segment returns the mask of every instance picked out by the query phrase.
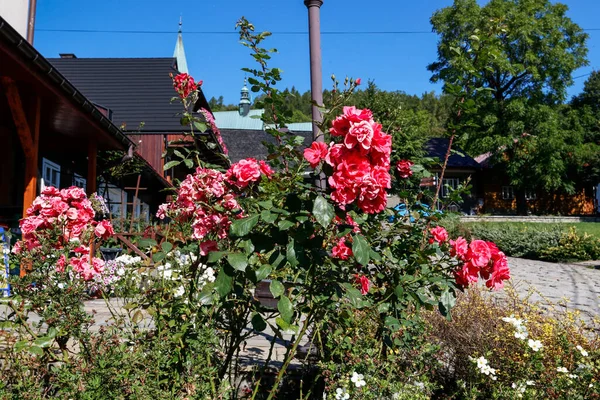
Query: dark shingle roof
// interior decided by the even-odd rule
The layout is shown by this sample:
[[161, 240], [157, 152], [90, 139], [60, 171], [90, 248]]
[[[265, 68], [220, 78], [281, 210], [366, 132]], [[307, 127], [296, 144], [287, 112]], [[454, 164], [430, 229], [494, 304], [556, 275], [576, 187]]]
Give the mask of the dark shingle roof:
[[[262, 130], [232, 129], [220, 129], [222, 138], [228, 149], [231, 162], [234, 163], [246, 158], [254, 158], [258, 160], [265, 160], [268, 154], [267, 148], [263, 144], [263, 142], [271, 143], [275, 143], [275, 139], [269, 134]], [[312, 141], [312, 132], [291, 132], [295, 136], [305, 136], [304, 147], [309, 146]]]
[[49, 61], [76, 87], [87, 97], [95, 103], [111, 110], [113, 122], [117, 125], [126, 124], [126, 131], [136, 131], [140, 123], [145, 123], [142, 132], [181, 132], [180, 117], [176, 114], [181, 112], [181, 105], [177, 102], [170, 103], [175, 94], [169, 73], [177, 73], [175, 68], [176, 63], [174, 58], [52, 58]]
[[[468, 155], [462, 150], [453, 144], [453, 151], [449, 158], [447, 167], [452, 168], [473, 168], [477, 169], [481, 167], [478, 162]], [[438, 158], [442, 163], [445, 158], [450, 140], [446, 138], [431, 138], [426, 142], [425, 148], [429, 157]]]

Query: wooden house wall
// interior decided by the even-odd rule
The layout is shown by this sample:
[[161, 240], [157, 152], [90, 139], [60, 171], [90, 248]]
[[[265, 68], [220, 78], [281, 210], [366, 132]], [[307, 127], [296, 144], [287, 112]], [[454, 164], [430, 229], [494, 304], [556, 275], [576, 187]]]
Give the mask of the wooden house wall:
[[164, 163], [162, 156], [165, 150], [164, 139], [164, 135], [128, 135], [131, 140], [136, 144], [136, 152], [141, 156], [158, 172], [162, 174]]

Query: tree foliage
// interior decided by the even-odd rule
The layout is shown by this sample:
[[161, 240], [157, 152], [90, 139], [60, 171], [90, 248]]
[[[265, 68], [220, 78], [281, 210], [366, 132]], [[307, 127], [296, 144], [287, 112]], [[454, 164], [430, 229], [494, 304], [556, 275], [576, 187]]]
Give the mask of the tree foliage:
[[492, 0], [482, 7], [474, 0], [455, 0], [453, 5], [437, 11], [431, 18], [433, 29], [439, 36], [437, 60], [428, 66], [434, 82], [443, 81], [445, 92], [465, 102], [472, 102], [474, 109], [458, 133], [460, 144], [471, 154], [491, 153], [493, 162], [506, 171], [512, 184], [518, 188], [518, 195], [524, 198], [523, 190], [539, 188], [572, 192], [574, 188], [572, 157], [582, 142], [579, 129], [568, 109], [560, 105], [565, 99], [566, 89], [572, 82], [571, 74], [576, 69], [587, 64], [587, 36], [579, 26], [566, 16], [567, 6], [545, 0]]

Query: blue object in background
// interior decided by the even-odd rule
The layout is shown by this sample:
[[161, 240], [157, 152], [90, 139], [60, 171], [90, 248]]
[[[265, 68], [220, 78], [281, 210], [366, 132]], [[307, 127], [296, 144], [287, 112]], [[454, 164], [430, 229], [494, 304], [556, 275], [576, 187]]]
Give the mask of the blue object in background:
[[[418, 202], [413, 207], [412, 211], [417, 211], [422, 217], [426, 217], [430, 216], [430, 207], [426, 204]], [[410, 211], [405, 203], [401, 203], [394, 207], [395, 214], [401, 217], [405, 217], [410, 214]], [[396, 216], [390, 216], [388, 219], [389, 222], [395, 222]], [[410, 222], [414, 224], [415, 220], [414, 217], [410, 216]]]
[[10, 286], [8, 282], [9, 272], [10, 274], [9, 257], [8, 252], [10, 249], [10, 244], [6, 242], [8, 242], [5, 229], [2, 227], [0, 227], [0, 245], [2, 252], [2, 266], [0, 266], [0, 296], [10, 296]]

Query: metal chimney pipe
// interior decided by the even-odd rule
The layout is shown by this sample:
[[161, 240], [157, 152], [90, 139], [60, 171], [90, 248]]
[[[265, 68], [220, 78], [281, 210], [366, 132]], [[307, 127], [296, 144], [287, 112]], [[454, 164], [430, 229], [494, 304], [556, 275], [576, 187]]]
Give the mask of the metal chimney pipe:
[[[322, 87], [322, 61], [321, 52], [320, 29], [320, 8], [323, 4], [323, 0], [304, 0], [304, 4], [308, 8], [309, 26], [310, 60], [311, 92], [312, 100], [321, 105], [323, 104]], [[313, 105], [312, 108], [313, 130], [313, 141], [324, 142], [324, 137], [314, 121], [322, 122], [323, 117], [317, 106]]]

